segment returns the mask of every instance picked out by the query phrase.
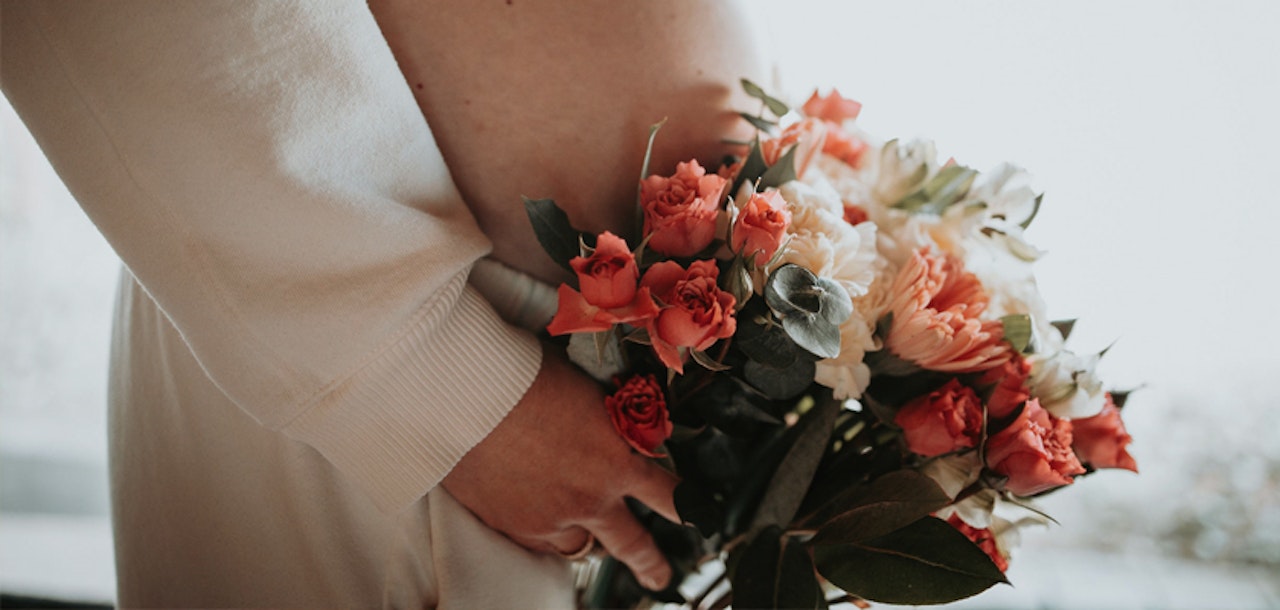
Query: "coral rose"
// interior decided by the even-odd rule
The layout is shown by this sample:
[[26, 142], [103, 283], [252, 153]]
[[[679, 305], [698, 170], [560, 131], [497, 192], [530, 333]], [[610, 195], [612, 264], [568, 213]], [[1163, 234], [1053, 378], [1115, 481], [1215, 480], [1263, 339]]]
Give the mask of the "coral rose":
[[1032, 399], [1026, 403], [1025, 407], [1013, 423], [987, 440], [986, 461], [991, 469], [1008, 477], [1005, 488], [1018, 495], [1030, 495], [1074, 482], [1072, 476], [1086, 472], [1072, 451], [1072, 422], [1055, 418], [1040, 406], [1038, 400]]
[[791, 214], [787, 209], [787, 204], [777, 190], [771, 190], [764, 193], [751, 193], [741, 208], [732, 228], [731, 248], [742, 256], [756, 255], [756, 264], [763, 264], [771, 258], [780, 246], [791, 221]]
[[997, 419], [1007, 417], [1019, 406], [1030, 398], [1030, 392], [1026, 384], [1032, 368], [1030, 362], [1015, 353], [1009, 361], [984, 373], [977, 383], [982, 386], [994, 386], [987, 402], [988, 417]]
[[1121, 419], [1120, 412], [1108, 392], [1103, 410], [1097, 415], [1091, 417], [1072, 420], [1074, 450], [1078, 457], [1084, 462], [1095, 468], [1120, 468], [1138, 472], [1136, 462], [1128, 453], [1126, 447], [1133, 440], [1127, 432]]
[[762, 155], [767, 165], [772, 167], [783, 157], [787, 150], [795, 146], [795, 173], [798, 178], [802, 178], [808, 168], [824, 147], [828, 129], [825, 123], [818, 119], [806, 118], [785, 128], [779, 136], [762, 142], [761, 147]]
[[668, 417], [668, 412], [662, 389], [653, 375], [636, 375], [620, 386], [618, 390], [605, 398], [605, 404], [615, 429], [624, 440], [640, 453], [649, 457], [663, 457], [654, 451], [671, 435], [673, 427]]
[[987, 304], [987, 295], [974, 275], [965, 271], [960, 260], [949, 255], [933, 255], [923, 248], [914, 252], [895, 278], [891, 292], [893, 296], [889, 309], [894, 318], [885, 344], [893, 353], [926, 369], [958, 373], [985, 371], [1007, 362], [1013, 355], [1012, 347], [1003, 340], [1003, 327], [999, 321], [979, 319]]
[[643, 233], [649, 238], [648, 247], [657, 252], [671, 256], [693, 256], [705, 248], [714, 240], [721, 197], [728, 182], [724, 177], [708, 173], [696, 160], [678, 164], [676, 173], [670, 177], [650, 176], [641, 183], [641, 206], [644, 212]]
[[953, 378], [942, 387], [930, 393], [910, 401], [900, 409], [894, 421], [903, 431], [909, 449], [915, 453], [929, 458], [962, 449], [976, 446], [981, 436], [983, 423], [982, 403], [974, 391]]
[[1000, 551], [996, 537], [991, 530], [984, 528], [976, 528], [964, 522], [958, 514], [952, 514], [946, 521], [961, 532], [990, 557], [997, 568], [1004, 572], [1008, 569], [1008, 560]]
[[720, 339], [732, 336], [736, 328], [736, 321], [733, 315], [734, 297], [717, 286], [718, 269], [713, 261], [701, 260], [692, 262], [687, 270], [671, 260], [655, 264], [647, 270], [641, 282], [663, 306], [657, 316], [648, 322], [648, 329], [654, 350], [665, 365], [679, 372], [683, 373], [683, 351], [689, 349], [704, 350]]
[[614, 324], [643, 322], [657, 315], [658, 309], [647, 288], [638, 287], [639, 273], [634, 257], [621, 238], [606, 231], [598, 237], [595, 252], [589, 257], [576, 257], [569, 262], [577, 274], [581, 293], [564, 284], [559, 287], [557, 312], [547, 328], [552, 336], [581, 332], [597, 332], [610, 329]]
[[833, 89], [828, 95], [820, 97], [816, 89], [802, 107], [802, 112], [807, 116], [837, 123], [855, 119], [860, 113], [862, 106], [858, 101], [842, 97], [837, 89]]

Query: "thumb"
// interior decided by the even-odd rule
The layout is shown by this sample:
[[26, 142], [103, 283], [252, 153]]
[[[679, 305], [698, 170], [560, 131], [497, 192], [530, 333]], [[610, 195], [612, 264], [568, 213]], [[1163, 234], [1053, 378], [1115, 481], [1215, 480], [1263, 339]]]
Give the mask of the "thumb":
[[648, 531], [640, 524], [623, 503], [619, 502], [601, 516], [595, 527], [590, 529], [607, 552], [630, 568], [641, 585], [651, 590], [661, 590], [666, 587], [671, 577], [671, 570], [667, 559], [659, 549]]

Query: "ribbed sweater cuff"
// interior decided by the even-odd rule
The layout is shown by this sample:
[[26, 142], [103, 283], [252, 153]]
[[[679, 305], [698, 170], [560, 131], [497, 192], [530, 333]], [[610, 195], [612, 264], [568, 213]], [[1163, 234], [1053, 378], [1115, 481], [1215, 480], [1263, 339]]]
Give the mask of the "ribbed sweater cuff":
[[381, 510], [389, 513], [401, 510], [433, 488], [473, 446], [480, 442], [506, 415], [533, 382], [541, 362], [541, 347], [533, 336], [508, 326], [466, 281], [465, 272], [454, 278], [423, 312], [422, 319], [372, 361], [330, 391], [284, 429], [287, 434], [318, 449], [332, 464], [366, 490]]

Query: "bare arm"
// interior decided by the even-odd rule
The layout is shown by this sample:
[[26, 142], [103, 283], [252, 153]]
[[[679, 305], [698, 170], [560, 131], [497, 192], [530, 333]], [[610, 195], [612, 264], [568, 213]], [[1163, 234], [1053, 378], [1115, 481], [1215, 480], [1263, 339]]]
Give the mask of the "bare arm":
[[[580, 230], [624, 230], [630, 223], [649, 124], [668, 118], [655, 149], [651, 171], [669, 173], [677, 162], [695, 158], [710, 166], [729, 150], [721, 140], [749, 136], [734, 111], [753, 108], [737, 86], [739, 77], [761, 78], [751, 34], [732, 3], [707, 0], [655, 0], [646, 2], [505, 0], [451, 2], [436, 0], [371, 0], [371, 7], [439, 144], [460, 191], [494, 245], [495, 258], [554, 283], [563, 273], [541, 251], [527, 222], [520, 195], [555, 198]], [[443, 485], [488, 524], [533, 550], [572, 550], [590, 532], [650, 588], [662, 588], [671, 575], [651, 538], [627, 511], [622, 497], [632, 495], [674, 520], [674, 477], [630, 451], [610, 428], [597, 385], [547, 349], [537, 380], [505, 420], [458, 464]]]
[[739, 92], [738, 78], [762, 79], [753, 37], [733, 1], [647, 0], [643, 2], [506, 0], [455, 2], [435, 0], [375, 0], [370, 4], [442, 149], [461, 192], [494, 244], [496, 258], [549, 280], [560, 277], [551, 260], [542, 255], [525, 218], [520, 196], [554, 197], [580, 229], [596, 232], [628, 226], [649, 125], [668, 117], [656, 145], [652, 171], [671, 172], [677, 162], [696, 157], [706, 164], [716, 163], [728, 149], [720, 140], [750, 135], [735, 111], [753, 109], [757, 104]]

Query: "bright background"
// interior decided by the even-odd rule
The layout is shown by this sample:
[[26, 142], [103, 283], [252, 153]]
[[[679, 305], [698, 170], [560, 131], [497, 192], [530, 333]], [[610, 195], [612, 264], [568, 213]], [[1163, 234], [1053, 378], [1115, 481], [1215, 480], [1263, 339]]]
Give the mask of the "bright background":
[[[1055, 318], [1080, 317], [1071, 343], [1080, 354], [1115, 344], [1102, 363], [1104, 377], [1117, 388], [1146, 387], [1132, 396], [1125, 413], [1142, 475], [1106, 471], [1043, 503], [1062, 525], [1028, 533], [1009, 573], [1017, 588], [1000, 587], [961, 605], [1016, 608], [1280, 608], [1280, 407], [1273, 384], [1280, 367], [1280, 327], [1271, 314], [1280, 298], [1280, 256], [1273, 249], [1280, 218], [1280, 4], [1263, 0], [1223, 2], [837, 2], [748, 0], [747, 6], [763, 19], [755, 33], [777, 62], [777, 90], [801, 102], [815, 86], [834, 87], [865, 104], [859, 124], [879, 137], [932, 137], [942, 154], [984, 171], [1007, 159], [1029, 169], [1046, 202], [1028, 237], [1048, 254], [1038, 265], [1040, 284]], [[105, 381], [111, 305], [118, 263], [61, 185], [6, 104], [0, 111], [0, 590], [109, 600], [112, 576], [105, 479]]]

